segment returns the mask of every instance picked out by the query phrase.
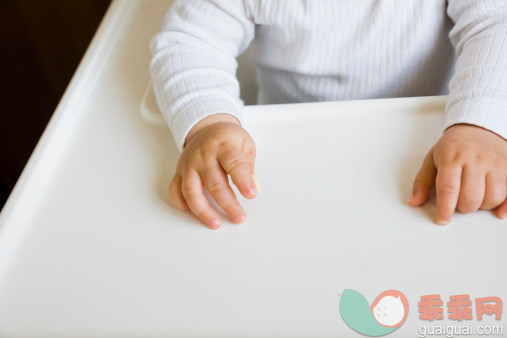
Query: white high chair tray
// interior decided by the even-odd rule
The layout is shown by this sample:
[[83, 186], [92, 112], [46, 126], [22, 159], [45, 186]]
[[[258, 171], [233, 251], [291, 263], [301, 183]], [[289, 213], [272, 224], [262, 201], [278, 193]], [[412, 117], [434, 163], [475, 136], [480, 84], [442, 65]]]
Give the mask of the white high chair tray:
[[407, 205], [413, 179], [424, 156], [440, 135], [445, 97], [432, 97], [258, 106], [245, 107], [246, 126], [257, 143], [257, 174], [263, 189], [255, 200], [240, 199], [248, 216], [244, 224], [234, 225], [226, 219], [218, 231], [209, 230], [193, 216], [171, 208], [167, 189], [179, 155], [167, 127], [151, 125], [142, 119], [138, 107], [149, 79], [149, 39], [157, 29], [167, 1], [115, 1], [111, 7], [92, 44], [0, 216], [0, 336], [231, 336], [360, 336], [343, 322], [339, 309], [340, 294], [346, 289], [358, 290], [371, 303], [378, 294], [387, 289], [397, 289], [408, 297], [409, 309], [406, 321], [392, 336], [416, 336], [421, 325], [444, 324], [505, 324], [487, 317], [481, 323], [475, 319], [460, 323], [446, 319], [436, 322], [420, 321], [417, 304], [422, 295], [440, 294], [445, 305], [451, 295], [469, 294], [471, 299], [493, 295], [507, 300], [506, 245], [507, 225], [488, 211], [455, 215], [450, 226], [434, 226], [434, 199], [417, 210]]

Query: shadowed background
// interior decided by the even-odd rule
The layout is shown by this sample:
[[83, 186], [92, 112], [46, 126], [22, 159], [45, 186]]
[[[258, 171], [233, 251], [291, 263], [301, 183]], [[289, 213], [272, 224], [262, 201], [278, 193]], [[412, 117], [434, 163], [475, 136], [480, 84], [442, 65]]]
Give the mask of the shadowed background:
[[0, 208], [2, 208], [54, 111], [96, 30], [109, 4], [110, 0], [1, 0], [0, 5], [0, 88], [2, 107], [0, 115]]

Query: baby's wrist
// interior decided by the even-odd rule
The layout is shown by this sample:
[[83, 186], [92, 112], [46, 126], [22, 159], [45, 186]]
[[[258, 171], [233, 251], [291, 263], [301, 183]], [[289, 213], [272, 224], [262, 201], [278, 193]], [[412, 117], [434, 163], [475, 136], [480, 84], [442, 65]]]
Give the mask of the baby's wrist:
[[241, 126], [239, 120], [234, 116], [230, 114], [226, 113], [217, 113], [219, 114], [214, 114], [206, 117], [193, 126], [187, 135], [185, 139], [185, 146], [191, 138], [200, 131], [205, 128], [218, 123], [232, 123]]
[[475, 130], [480, 131], [487, 134], [492, 134], [504, 140], [505, 141], [507, 141], [504, 137], [498, 134], [491, 130], [490, 130], [478, 125], [467, 123], [457, 123], [455, 124], [450, 126], [443, 132], [446, 132], [452, 129], [452, 130], [456, 130], [460, 129], [464, 130], [465, 129], [475, 131]]

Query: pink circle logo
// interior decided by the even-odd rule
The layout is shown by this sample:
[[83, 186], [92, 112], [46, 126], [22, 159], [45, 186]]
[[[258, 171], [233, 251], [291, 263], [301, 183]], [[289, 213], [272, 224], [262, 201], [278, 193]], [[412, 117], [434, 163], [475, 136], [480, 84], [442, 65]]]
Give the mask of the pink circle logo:
[[371, 306], [372, 313], [376, 321], [384, 327], [398, 327], [402, 325], [406, 318], [408, 313], [408, 300], [404, 294], [397, 290], [386, 290], [377, 296]]

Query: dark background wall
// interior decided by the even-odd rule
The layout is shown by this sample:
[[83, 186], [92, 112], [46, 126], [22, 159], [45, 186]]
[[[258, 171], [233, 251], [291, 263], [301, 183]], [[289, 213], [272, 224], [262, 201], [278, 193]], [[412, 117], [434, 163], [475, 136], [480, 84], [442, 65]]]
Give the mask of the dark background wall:
[[110, 0], [0, 0], [0, 96], [1, 100], [0, 117], [0, 208], [2, 208], [66, 88], [103, 16], [109, 4]]

